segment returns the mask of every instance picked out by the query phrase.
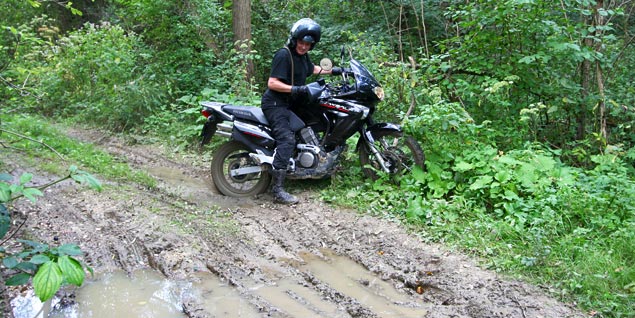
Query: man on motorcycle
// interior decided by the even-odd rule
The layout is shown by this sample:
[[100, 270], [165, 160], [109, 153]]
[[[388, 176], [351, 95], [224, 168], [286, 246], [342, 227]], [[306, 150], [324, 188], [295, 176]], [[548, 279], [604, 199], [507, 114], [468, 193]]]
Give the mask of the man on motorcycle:
[[326, 71], [311, 62], [308, 53], [320, 40], [321, 26], [310, 18], [304, 18], [297, 21], [292, 27], [286, 45], [275, 53], [272, 62], [271, 72], [267, 84], [268, 88], [263, 95], [261, 101], [261, 107], [273, 130], [273, 136], [276, 141], [272, 171], [273, 182], [272, 191], [274, 202], [286, 204], [293, 204], [298, 202], [297, 198], [284, 190], [283, 186], [290, 158], [293, 154], [295, 145], [295, 137], [290, 125], [291, 107], [308, 95], [309, 91], [305, 85], [307, 77], [313, 74], [341, 74], [341, 68], [335, 68], [331, 71]]

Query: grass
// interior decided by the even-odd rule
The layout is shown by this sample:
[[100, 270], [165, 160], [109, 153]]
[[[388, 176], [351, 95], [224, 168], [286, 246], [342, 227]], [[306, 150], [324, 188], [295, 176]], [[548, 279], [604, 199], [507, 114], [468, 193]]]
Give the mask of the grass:
[[151, 188], [156, 187], [156, 180], [144, 172], [133, 169], [121, 160], [107, 153], [96, 148], [91, 144], [84, 143], [66, 136], [62, 132], [45, 120], [37, 117], [25, 115], [6, 115], [0, 115], [1, 124], [0, 128], [4, 130], [0, 136], [0, 140], [6, 145], [10, 145], [12, 151], [18, 151], [26, 155], [24, 160], [29, 160], [31, 165], [36, 165], [47, 172], [59, 175], [67, 174], [66, 170], [71, 165], [77, 165], [81, 169], [108, 179], [117, 180], [129, 180]]

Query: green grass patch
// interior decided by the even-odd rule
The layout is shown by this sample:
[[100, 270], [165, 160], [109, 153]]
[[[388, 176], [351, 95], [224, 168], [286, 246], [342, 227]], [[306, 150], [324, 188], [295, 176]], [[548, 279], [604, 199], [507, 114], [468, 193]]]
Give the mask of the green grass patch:
[[2, 114], [0, 118], [1, 123], [0, 128], [4, 130], [0, 136], [0, 139], [9, 151], [16, 151], [24, 154], [23, 159], [31, 161], [32, 166], [37, 163], [38, 167], [48, 172], [56, 174], [66, 174], [67, 167], [74, 164], [87, 171], [112, 180], [128, 180], [149, 187], [156, 187], [156, 180], [143, 171], [133, 169], [122, 160], [98, 149], [92, 144], [84, 143], [68, 137], [53, 125], [44, 119], [29, 115], [10, 115]]

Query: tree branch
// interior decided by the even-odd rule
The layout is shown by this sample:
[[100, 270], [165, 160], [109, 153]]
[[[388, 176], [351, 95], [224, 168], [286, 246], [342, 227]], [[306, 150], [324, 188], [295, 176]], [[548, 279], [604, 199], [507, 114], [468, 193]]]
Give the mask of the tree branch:
[[3, 132], [11, 134], [19, 137], [25, 139], [38, 143], [46, 147], [57, 155], [61, 160], [66, 161], [66, 159], [58, 152], [53, 148], [45, 143], [41, 141], [36, 140], [27, 136], [15, 132], [0, 128], [0, 131]]

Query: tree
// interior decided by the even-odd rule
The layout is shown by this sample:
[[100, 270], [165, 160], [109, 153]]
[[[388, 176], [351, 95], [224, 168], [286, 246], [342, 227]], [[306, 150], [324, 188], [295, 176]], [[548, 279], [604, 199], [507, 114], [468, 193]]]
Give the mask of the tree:
[[[234, 35], [234, 42], [236, 51], [243, 56], [249, 56], [252, 47], [251, 42], [252, 39], [251, 34], [251, 0], [233, 0], [232, 17], [232, 28]], [[255, 71], [253, 62], [250, 58], [243, 59], [243, 66], [245, 69], [245, 74], [247, 82], [252, 82]]]

